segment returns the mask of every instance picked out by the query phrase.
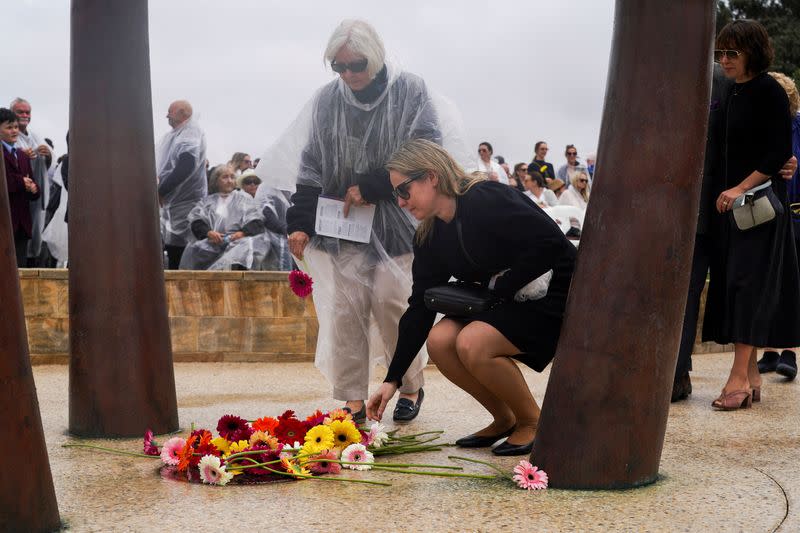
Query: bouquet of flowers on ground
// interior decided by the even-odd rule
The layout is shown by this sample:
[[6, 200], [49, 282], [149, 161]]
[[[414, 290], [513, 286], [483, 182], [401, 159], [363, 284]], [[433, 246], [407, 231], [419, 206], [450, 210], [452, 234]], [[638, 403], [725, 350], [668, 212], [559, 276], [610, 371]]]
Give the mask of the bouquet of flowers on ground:
[[[326, 414], [318, 410], [304, 419], [299, 419], [291, 409], [275, 418], [264, 417], [249, 421], [239, 416], [228, 414], [221, 417], [216, 425], [216, 436], [209, 429], [193, 429], [187, 437], [172, 437], [160, 447], [149, 429], [145, 434], [143, 452], [137, 453], [80, 443], [67, 443], [62, 446], [98, 449], [112, 453], [162, 459], [162, 476], [215, 485], [264, 483], [268, 482], [311, 479], [373, 484], [388, 486], [386, 482], [339, 476], [344, 470], [379, 470], [408, 474], [495, 480], [499, 478], [513, 479], [502, 470], [489, 462], [454, 456], [448, 458], [487, 465], [502, 475], [492, 475], [461, 473], [462, 467], [447, 465], [377, 462], [375, 457], [440, 450], [449, 444], [437, 442], [443, 431], [432, 431], [400, 436], [396, 431], [386, 431], [381, 423], [373, 423], [369, 429], [357, 426], [348, 410], [336, 409]], [[522, 488], [540, 489], [547, 487], [547, 475], [523, 460], [515, 469], [513, 480]]]

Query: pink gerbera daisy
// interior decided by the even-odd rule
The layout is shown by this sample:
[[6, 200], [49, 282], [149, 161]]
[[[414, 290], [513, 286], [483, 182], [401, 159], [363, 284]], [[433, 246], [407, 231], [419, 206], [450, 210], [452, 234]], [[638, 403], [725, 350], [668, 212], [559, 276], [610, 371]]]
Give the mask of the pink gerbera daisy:
[[331, 462], [339, 459], [335, 450], [326, 450], [309, 458], [306, 464], [312, 473], [316, 475], [332, 474], [335, 475], [341, 473], [341, 465], [337, 462]]
[[177, 465], [180, 459], [179, 455], [186, 443], [186, 440], [180, 437], [173, 437], [166, 442], [163, 447], [161, 453], [161, 458], [164, 464], [175, 466]]
[[343, 465], [354, 470], [367, 470], [371, 469], [374, 462], [374, 457], [372, 453], [368, 451], [364, 444], [356, 443], [350, 445], [343, 450], [341, 460], [347, 463], [355, 463]]
[[522, 460], [513, 470], [515, 474], [512, 478], [520, 487], [529, 490], [537, 490], [546, 489], [548, 485], [548, 476], [543, 470], [539, 470], [538, 467], [534, 466], [527, 460]]
[[289, 281], [291, 290], [299, 297], [304, 298], [311, 294], [312, 292], [313, 279], [306, 273], [300, 270], [294, 270], [289, 273]]
[[143, 450], [144, 454], [149, 455], [156, 456], [160, 455], [160, 451], [157, 444], [154, 439], [154, 435], [152, 430], [148, 428], [145, 433], [144, 438], [144, 443]]

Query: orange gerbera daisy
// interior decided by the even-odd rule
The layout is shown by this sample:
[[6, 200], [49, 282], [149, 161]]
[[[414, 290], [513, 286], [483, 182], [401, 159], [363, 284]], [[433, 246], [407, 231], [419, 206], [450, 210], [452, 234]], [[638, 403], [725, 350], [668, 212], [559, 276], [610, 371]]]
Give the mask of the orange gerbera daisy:
[[345, 421], [352, 421], [352, 416], [350, 412], [340, 408], [338, 408], [329, 412], [328, 416], [324, 419], [323, 423], [326, 425], [330, 425], [334, 421], [338, 420]]
[[194, 445], [198, 440], [199, 436], [195, 435], [190, 437], [186, 442], [183, 448], [178, 455], [179, 461], [176, 469], [180, 472], [186, 471], [189, 467], [192, 461], [194, 452], [195, 450]]
[[257, 431], [261, 431], [265, 433], [273, 434], [275, 428], [278, 424], [278, 420], [274, 418], [268, 417], [262, 417], [252, 422], [251, 427]]

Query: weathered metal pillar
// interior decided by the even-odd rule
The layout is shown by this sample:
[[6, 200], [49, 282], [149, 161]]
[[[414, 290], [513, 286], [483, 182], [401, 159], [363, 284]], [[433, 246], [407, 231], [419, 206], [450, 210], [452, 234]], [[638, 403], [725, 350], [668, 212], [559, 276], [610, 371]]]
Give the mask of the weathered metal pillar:
[[551, 486], [559, 488], [626, 488], [655, 481], [662, 451], [692, 257], [709, 101], [715, 1], [711, 0], [676, 0], [668, 2], [617, 0], [612, 51], [599, 146], [598, 169], [567, 307], [566, 318], [549, 382], [531, 460], [549, 473]]
[[6, 443], [3, 460], [7, 465], [0, 470], [0, 531], [23, 531], [40, 532], [57, 530], [60, 526], [59, 512], [46, 448], [39, 408], [31, 367], [18, 273], [16, 262], [4, 163], [0, 159], [0, 300], [4, 314], [0, 322], [0, 442]]
[[69, 432], [87, 437], [129, 437], [142, 435], [147, 426], [161, 434], [179, 429], [163, 270], [156, 189], [149, 59], [147, 0], [72, 0], [71, 37], [69, 246], [70, 373]]

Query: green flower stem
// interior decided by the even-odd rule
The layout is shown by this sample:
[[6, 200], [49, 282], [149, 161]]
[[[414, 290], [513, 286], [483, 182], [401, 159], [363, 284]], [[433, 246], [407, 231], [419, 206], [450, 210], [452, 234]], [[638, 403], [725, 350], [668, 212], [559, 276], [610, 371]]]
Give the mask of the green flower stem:
[[434, 476], [439, 477], [456, 477], [463, 478], [484, 479], [488, 479], [492, 480], [498, 477], [494, 475], [488, 476], [490, 475], [469, 474], [461, 473], [439, 472], [425, 471], [411, 470], [396, 468], [392, 468], [381, 465], [373, 465], [373, 468], [385, 471], [410, 474]]
[[67, 448], [86, 448], [95, 449], [115, 454], [156, 459], [160, 459], [160, 455], [147, 455], [147, 454], [131, 452], [98, 446], [97, 445], [78, 443], [66, 443], [61, 446]]
[[[365, 464], [369, 464], [376, 468], [382, 468], [386, 467], [391, 468], [430, 468], [456, 470], [463, 470], [463, 468], [443, 465], [423, 464], [414, 464], [374, 463], [354, 462], [350, 462], [338, 460], [325, 460], [324, 462], [336, 463], [344, 465], [349, 465], [353, 464], [358, 465]], [[317, 461], [309, 461], [313, 463]]]
[[448, 456], [448, 459], [455, 460], [461, 460], [474, 463], [485, 465], [490, 467], [496, 471], [504, 477], [509, 477], [508, 473], [499, 467], [494, 464], [484, 461], [476, 459], [458, 456]]
[[436, 445], [418, 446], [408, 446], [384, 447], [372, 450], [373, 455], [377, 456], [388, 455], [395, 455], [409, 453], [415, 453], [429, 451], [437, 451], [441, 450], [443, 446], [450, 446], [447, 444], [434, 444]]
[[399, 440], [403, 440], [414, 439], [418, 437], [428, 435], [435, 434], [440, 435], [446, 432], [443, 430], [433, 430], [435, 431], [430, 431], [409, 435], [403, 435], [396, 438]]
[[297, 474], [289, 473], [275, 470], [268, 468], [264, 468], [271, 472], [279, 475], [286, 476], [298, 479], [309, 479], [321, 481], [336, 481], [368, 484], [384, 486], [391, 486], [390, 483], [367, 480], [363, 480], [343, 478], [326, 477], [309, 475]]

